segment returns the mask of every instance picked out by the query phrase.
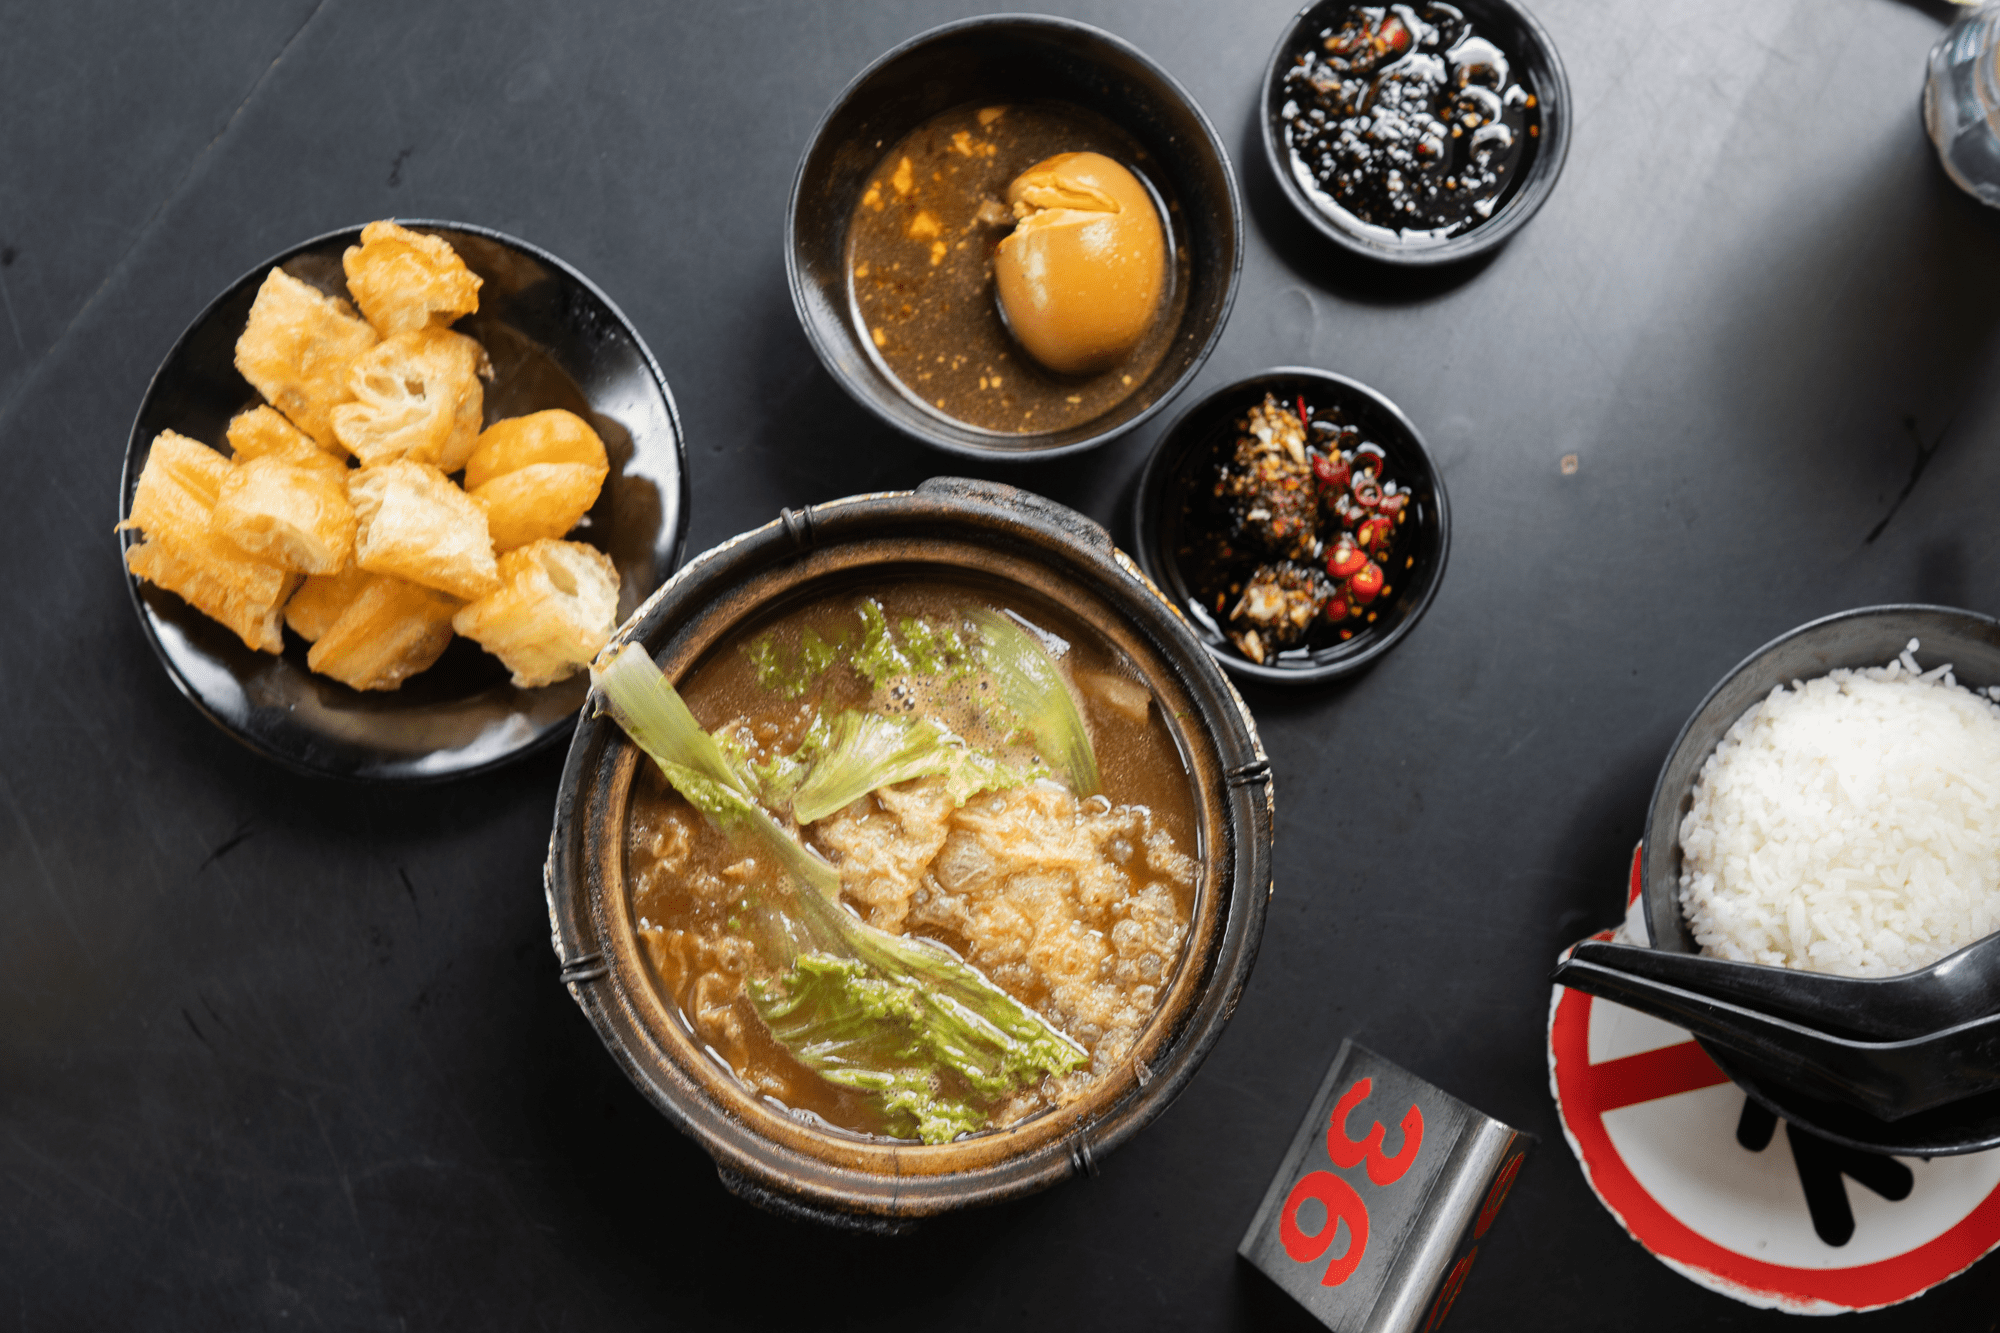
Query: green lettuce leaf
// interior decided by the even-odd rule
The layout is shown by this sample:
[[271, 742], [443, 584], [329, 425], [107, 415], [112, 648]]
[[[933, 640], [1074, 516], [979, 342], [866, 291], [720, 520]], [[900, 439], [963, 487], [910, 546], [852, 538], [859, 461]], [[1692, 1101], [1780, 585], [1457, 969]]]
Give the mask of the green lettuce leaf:
[[673, 788], [733, 839], [755, 843], [770, 855], [788, 874], [831, 899], [840, 889], [839, 872], [800, 843], [768, 812], [739, 789], [717, 781], [680, 763], [656, 757], [656, 761]]
[[928, 720], [851, 711], [836, 715], [829, 726], [829, 743], [791, 797], [794, 816], [801, 825], [816, 822], [875, 789], [922, 777], [946, 775], [948, 793], [956, 806], [983, 790], [1019, 785], [1026, 778], [995, 758], [966, 745], [958, 736]]
[[925, 1003], [916, 989], [872, 976], [859, 961], [812, 953], [798, 958], [789, 976], [778, 982], [753, 979], [747, 984], [753, 1004], [774, 1036], [802, 1063], [835, 1084], [876, 1096], [891, 1127], [913, 1133], [926, 1143], [941, 1143], [982, 1127], [985, 1116], [967, 1101], [941, 1096], [935, 1070], [944, 1057], [928, 1046]]
[[986, 647], [985, 665], [1004, 708], [1054, 771], [1065, 776], [1073, 793], [1081, 798], [1101, 790], [1101, 779], [1088, 730], [1062, 672], [1039, 640], [1012, 617], [982, 607], [968, 613]]
[[920, 618], [906, 617], [897, 622], [905, 653], [917, 673], [948, 685], [977, 672], [977, 655], [957, 629], [949, 625], [936, 625]]
[[936, 624], [919, 617], [901, 617], [893, 631], [881, 604], [872, 598], [863, 600], [857, 608], [862, 622], [862, 640], [851, 660], [857, 672], [878, 689], [901, 675], [949, 685], [975, 673], [979, 654], [958, 628], [948, 624]]
[[750, 797], [751, 789], [743, 774], [731, 763], [714, 737], [702, 728], [679, 695], [641, 646], [627, 643], [606, 660], [591, 667], [592, 682], [621, 726], [642, 749], [663, 763], [670, 761]]
[[797, 747], [788, 754], [773, 754], [764, 762], [751, 765], [749, 770], [758, 785], [760, 799], [770, 808], [781, 809], [790, 807], [798, 788], [813, 770], [832, 740], [831, 726], [825, 713], [816, 713], [813, 722]]
[[788, 653], [778, 646], [772, 634], [764, 634], [742, 649], [754, 669], [760, 687], [788, 699], [800, 698], [828, 670], [841, 660], [845, 645], [845, 635], [829, 643], [810, 627], [802, 633], [799, 649], [794, 653]]
[[901, 650], [887, 622], [886, 614], [878, 602], [871, 598], [863, 601], [858, 608], [863, 624], [862, 642], [851, 659], [853, 667], [874, 686], [878, 688], [898, 676], [910, 674], [914, 669], [911, 659]]

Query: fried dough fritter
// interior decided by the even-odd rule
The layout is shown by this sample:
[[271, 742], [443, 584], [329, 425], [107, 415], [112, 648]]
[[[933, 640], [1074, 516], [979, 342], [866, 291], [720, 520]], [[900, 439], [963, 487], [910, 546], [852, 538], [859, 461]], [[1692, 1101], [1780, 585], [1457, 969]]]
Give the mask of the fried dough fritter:
[[497, 422], [482, 433], [465, 469], [465, 486], [486, 508], [496, 550], [503, 553], [538, 540], [560, 538], [571, 530], [596, 501], [608, 472], [608, 454], [593, 427], [571, 412], [554, 409]]
[[471, 494], [485, 507], [495, 551], [502, 554], [539, 540], [560, 538], [570, 531], [597, 500], [606, 471], [578, 463], [534, 463], [492, 479]]
[[250, 555], [290, 571], [315, 575], [331, 575], [346, 566], [352, 553], [356, 523], [347, 490], [347, 467], [316, 448], [310, 458], [252, 457], [236, 465], [223, 485], [211, 517], [216, 532]]
[[343, 450], [324, 448], [269, 405], [261, 405], [232, 418], [228, 425], [226, 437], [237, 463], [260, 457], [273, 457], [291, 460], [304, 460], [316, 457], [341, 458]]
[[283, 648], [278, 611], [297, 584], [298, 575], [248, 555], [214, 529], [213, 512], [234, 471], [233, 465], [207, 446], [167, 430], [154, 439], [135, 491], [130, 517], [120, 527], [140, 530], [145, 538], [125, 551], [127, 567], [134, 575], [177, 594], [198, 611], [231, 629], [253, 650], [277, 653]]
[[430, 667], [444, 651], [452, 637], [451, 618], [461, 605], [457, 598], [392, 576], [374, 574], [307, 653], [310, 670], [332, 677], [360, 691], [396, 690], [407, 678]]
[[347, 385], [351, 400], [332, 411], [332, 429], [343, 447], [355, 455], [364, 469], [400, 459], [435, 465], [447, 473], [461, 469], [477, 444], [483, 412], [482, 371], [490, 369], [483, 349], [475, 340], [446, 329], [428, 328], [392, 335], [352, 363]]
[[370, 572], [390, 574], [470, 601], [498, 588], [499, 577], [483, 507], [450, 482], [438, 468], [404, 459], [352, 472], [348, 489], [357, 519], [355, 565]]
[[[378, 220], [341, 257], [352, 305], [277, 267], [263, 278], [235, 347], [235, 365], [266, 402], [231, 418], [223, 452], [168, 431], [155, 440], [125, 524], [144, 533], [125, 555], [133, 574], [173, 591], [260, 651], [279, 652], [286, 625], [311, 644], [307, 666], [359, 690], [391, 690], [438, 660], [453, 636], [452, 619], [474, 601], [482, 608], [467, 619], [525, 688], [568, 678], [588, 662], [610, 634], [620, 586], [615, 566], [597, 549], [559, 541], [594, 504], [610, 468], [604, 443], [589, 423], [571, 412], [548, 409], [481, 429], [492, 365], [480, 343], [448, 326], [479, 308], [480, 279], [445, 239]], [[462, 489], [449, 477], [478, 453]]]
[[428, 327], [441, 327], [477, 310], [482, 279], [472, 273], [449, 243], [439, 237], [416, 233], [387, 220], [369, 223], [361, 233], [362, 245], [346, 250], [342, 261], [349, 291], [370, 323], [384, 338]]
[[600, 437], [586, 421], [570, 412], [557, 408], [495, 422], [481, 433], [465, 466], [464, 483], [468, 491], [475, 491], [497, 477], [537, 463], [576, 463], [608, 472], [608, 454]]
[[326, 634], [371, 581], [379, 577], [349, 564], [336, 573], [308, 576], [284, 606], [284, 623], [308, 643], [314, 643]]
[[501, 555], [498, 564], [501, 586], [494, 592], [462, 608], [453, 619], [454, 628], [496, 656], [510, 669], [515, 686], [529, 689], [568, 678], [588, 664], [608, 640], [616, 622], [620, 579], [610, 558], [592, 546], [543, 539]]
[[277, 654], [283, 649], [279, 610], [300, 576], [249, 559], [234, 563], [212, 558], [196, 557], [161, 542], [147, 539], [126, 550], [126, 566], [136, 577], [175, 593], [196, 610], [231, 630], [252, 650]]
[[328, 295], [275, 267], [260, 287], [234, 352], [237, 369], [265, 399], [324, 448], [339, 449], [330, 416], [336, 407], [352, 398], [348, 373], [355, 360], [379, 342], [378, 334], [345, 301]]

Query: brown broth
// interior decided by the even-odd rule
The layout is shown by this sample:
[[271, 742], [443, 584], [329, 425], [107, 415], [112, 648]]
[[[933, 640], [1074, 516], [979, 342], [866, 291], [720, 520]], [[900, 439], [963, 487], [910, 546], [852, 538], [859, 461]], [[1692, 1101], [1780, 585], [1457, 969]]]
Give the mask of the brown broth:
[[[954, 624], [972, 604], [1013, 610], [1071, 644], [1065, 660], [1096, 749], [1109, 808], [1095, 819], [1136, 821], [1164, 835], [1189, 867], [1183, 883], [1170, 884], [1171, 913], [1179, 932], [1155, 979], [1136, 1031], [1122, 1035], [1065, 1030], [1094, 1056], [1093, 1066], [1028, 1090], [994, 1112], [995, 1125], [1009, 1123], [1074, 1099], [1116, 1068], [1172, 978], [1194, 909], [1195, 810], [1186, 766], [1153, 700], [1142, 724], [1117, 711], [1098, 676], [1145, 686], [1115, 650], [1076, 620], [1038, 601], [961, 584], [930, 580], [883, 584], [817, 601], [739, 631], [704, 659], [680, 689], [697, 719], [709, 730], [744, 728], [772, 754], [796, 747], [817, 707], [832, 711], [884, 700], [851, 665], [837, 665], [796, 701], [762, 687], [745, 649], [767, 632], [781, 648], [794, 649], [809, 626], [829, 641], [845, 630], [853, 643], [863, 596], [879, 601], [893, 625], [906, 616]], [[821, 1079], [770, 1037], [743, 988], [744, 976], [770, 973], [747, 939], [745, 901], [770, 881], [742, 869], [755, 855], [731, 843], [669, 787], [654, 764], [643, 763], [634, 783], [626, 828], [631, 912], [658, 983], [697, 1040], [754, 1091], [792, 1111], [862, 1135], [886, 1133], [873, 1101]], [[941, 941], [983, 970], [995, 983], [1054, 1022], [1048, 979], [1017, 963], [994, 967], [981, 960], [979, 942], [939, 924], [911, 919], [902, 928]], [[806, 841], [838, 865], [843, 858], [828, 842], [839, 822], [888, 819], [885, 797], [876, 794], [804, 830]], [[1168, 883], [1151, 875], [1164, 856], [1142, 848], [1129, 864], [1133, 885]], [[888, 929], [883, 903], [857, 900], [851, 875], [843, 899], [863, 916]], [[976, 818], [984, 795], [973, 797], [960, 813]], [[1136, 927], [1101, 923], [1108, 938]], [[890, 790], [888, 803], [923, 781]], [[925, 874], [929, 888], [946, 901], [934, 875]]]
[[[851, 215], [847, 243], [848, 288], [856, 317], [882, 365], [917, 402], [963, 424], [999, 433], [1026, 434], [1065, 429], [1096, 418], [1128, 397], [1160, 364], [1179, 324], [1186, 300], [1188, 252], [1175, 202], [1159, 195], [1158, 175], [1137, 143], [1110, 122], [1073, 104], [1032, 102], [1004, 106], [969, 103], [934, 116], [889, 149]], [[1028, 167], [1064, 152], [1098, 152], [1126, 166], [1154, 191], [1173, 257], [1168, 286], [1151, 329], [1123, 362], [1093, 377], [1067, 377], [1050, 372], [1020, 347], [1005, 327], [994, 292], [993, 252], [1014, 226], [1004, 202], [1009, 184]]]

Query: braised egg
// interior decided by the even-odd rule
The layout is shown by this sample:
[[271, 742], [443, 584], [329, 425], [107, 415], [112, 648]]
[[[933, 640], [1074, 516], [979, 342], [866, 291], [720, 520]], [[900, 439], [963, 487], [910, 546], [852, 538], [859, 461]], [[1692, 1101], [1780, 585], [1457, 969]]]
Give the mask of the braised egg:
[[1011, 182], [1006, 197], [1017, 221], [1013, 232], [1000, 242], [994, 257], [996, 295], [1013, 337], [1040, 363], [1061, 374], [1084, 375], [1106, 370], [1130, 354], [1152, 325], [1166, 286], [1166, 245], [1161, 218], [1150, 194], [1132, 171], [1100, 153], [1074, 152], [1053, 156], [1027, 169]]

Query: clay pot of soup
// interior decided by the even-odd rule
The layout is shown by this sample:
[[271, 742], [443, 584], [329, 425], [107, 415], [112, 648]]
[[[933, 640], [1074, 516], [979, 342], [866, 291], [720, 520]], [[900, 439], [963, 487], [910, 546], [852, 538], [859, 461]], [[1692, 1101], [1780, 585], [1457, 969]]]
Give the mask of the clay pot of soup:
[[[1272, 883], [1272, 785], [1250, 713], [1194, 635], [1094, 522], [1030, 493], [991, 483], [939, 478], [911, 492], [853, 497], [792, 511], [693, 560], [622, 627], [602, 663], [626, 644], [640, 646], [784, 827], [840, 884], [829, 892], [849, 934], [868, 930], [978, 973], [977, 985], [1042, 1028], [1041, 1054], [997, 1081], [914, 1053], [922, 1033], [873, 1027], [811, 987], [864, 982], [808, 967], [768, 926], [798, 884], [689, 803], [593, 695], [567, 759], [546, 875], [563, 981], [640, 1091], [714, 1157], [725, 1185], [760, 1206], [849, 1227], [897, 1231], [928, 1215], [1023, 1195], [1084, 1172], [1170, 1105], [1220, 1034], [1252, 967]], [[820, 792], [847, 737], [872, 727], [945, 738], [960, 762], [852, 795]], [[1089, 742], [1090, 776], [1079, 778], [1074, 752], [1041, 745], [1043, 723], [995, 707], [1005, 641], [1047, 665]], [[931, 1003], [920, 980], [887, 1006]]]

